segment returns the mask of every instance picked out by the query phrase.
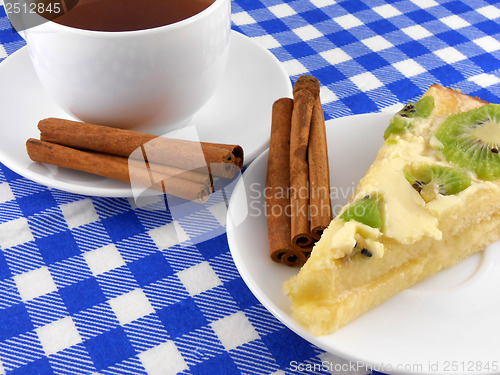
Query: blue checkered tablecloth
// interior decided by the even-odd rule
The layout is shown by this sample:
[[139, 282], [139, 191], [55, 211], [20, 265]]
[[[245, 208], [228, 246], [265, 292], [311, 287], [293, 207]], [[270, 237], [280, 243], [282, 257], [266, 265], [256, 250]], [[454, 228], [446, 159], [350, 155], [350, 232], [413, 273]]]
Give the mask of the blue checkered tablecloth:
[[[48, 188], [31, 181], [0, 165], [0, 374], [223, 374], [255, 374], [330, 373], [320, 363], [345, 363], [303, 340], [282, 325], [251, 294], [234, 266], [225, 237], [223, 201], [175, 221], [168, 210], [152, 210], [136, 207], [131, 200], [82, 196]], [[433, 82], [450, 86], [492, 102], [500, 103], [500, 2], [493, 0], [233, 0], [232, 5], [233, 29], [243, 33], [271, 51], [280, 60], [293, 82], [301, 74], [312, 74], [320, 80], [326, 118], [333, 118], [361, 113], [397, 110], [404, 102], [417, 99]], [[0, 61], [26, 44], [12, 29], [0, 6]], [[200, 228], [216, 234], [200, 242]]]

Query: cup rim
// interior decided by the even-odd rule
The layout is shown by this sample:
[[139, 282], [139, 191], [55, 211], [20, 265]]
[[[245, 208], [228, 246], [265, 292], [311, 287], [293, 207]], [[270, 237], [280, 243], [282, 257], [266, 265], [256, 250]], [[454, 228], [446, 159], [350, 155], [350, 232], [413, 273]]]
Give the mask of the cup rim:
[[35, 31], [36, 30], [44, 27], [50, 27], [56, 30], [60, 29], [61, 31], [70, 32], [77, 34], [82, 34], [109, 37], [128, 37], [132, 34], [150, 34], [163, 31], [177, 29], [198, 21], [198, 19], [204, 18], [214, 12], [219, 8], [222, 7], [224, 2], [231, 0], [214, 0], [211, 4], [200, 12], [188, 18], [169, 24], [146, 29], [122, 31], [105, 31], [84, 29], [63, 25], [51, 20], [25, 30], [25, 32]]

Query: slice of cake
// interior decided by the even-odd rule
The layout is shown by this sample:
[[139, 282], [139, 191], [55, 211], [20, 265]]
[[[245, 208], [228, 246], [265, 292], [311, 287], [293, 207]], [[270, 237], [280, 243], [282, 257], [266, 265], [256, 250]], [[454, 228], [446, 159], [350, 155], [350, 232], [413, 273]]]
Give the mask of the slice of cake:
[[294, 317], [315, 335], [329, 334], [397, 293], [483, 249], [500, 238], [500, 105], [492, 104], [434, 84], [417, 103], [409, 103], [392, 119], [384, 135], [385, 141], [372, 165], [357, 187], [350, 201], [330, 224], [314, 248], [310, 258], [297, 275], [286, 282], [283, 288], [291, 300]]

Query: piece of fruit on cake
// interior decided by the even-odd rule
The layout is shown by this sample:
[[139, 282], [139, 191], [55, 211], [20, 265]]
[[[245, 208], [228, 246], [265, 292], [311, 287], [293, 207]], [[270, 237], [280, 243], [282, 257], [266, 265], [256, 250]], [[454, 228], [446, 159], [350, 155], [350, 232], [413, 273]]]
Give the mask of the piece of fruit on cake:
[[314, 249], [310, 258], [297, 275], [285, 282], [284, 291], [290, 298], [295, 318], [315, 335], [329, 334], [397, 293], [483, 249], [500, 237], [500, 105], [487, 102], [438, 85], [433, 85], [418, 102], [406, 105], [391, 121], [384, 135], [385, 141], [376, 159], [360, 182], [351, 200], [331, 223]]

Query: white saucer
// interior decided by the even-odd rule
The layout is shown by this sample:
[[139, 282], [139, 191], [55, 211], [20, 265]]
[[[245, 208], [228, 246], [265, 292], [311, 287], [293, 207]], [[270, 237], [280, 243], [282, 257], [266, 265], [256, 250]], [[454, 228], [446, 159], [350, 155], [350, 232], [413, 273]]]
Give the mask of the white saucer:
[[[213, 97], [192, 119], [187, 125], [195, 125], [201, 141], [238, 144], [244, 148], [246, 165], [269, 146], [271, 111], [273, 102], [280, 97], [290, 97], [292, 93], [291, 81], [281, 64], [271, 53], [249, 38], [232, 30], [227, 72]], [[37, 124], [39, 120], [49, 117], [71, 118], [54, 103], [41, 86], [32, 66], [27, 47], [23, 47], [0, 64], [0, 162], [23, 176], [48, 186], [75, 193], [98, 196], [121, 197], [133, 196], [130, 185], [117, 181], [67, 169], [32, 162], [26, 154], [25, 141], [30, 137], [39, 138]]]
[[[267, 150], [253, 162], [238, 182], [231, 198], [227, 220], [227, 231], [229, 246], [236, 265], [245, 282], [262, 304], [282, 322], [296, 333], [317, 346], [339, 357], [350, 361], [359, 370], [363, 366], [361, 362], [371, 364], [376, 371], [393, 374], [469, 374], [500, 373], [497, 338], [500, 334], [498, 315], [500, 308], [500, 295], [497, 290], [500, 283], [500, 242], [493, 244], [481, 254], [477, 254], [407, 290], [395, 296], [331, 335], [318, 337], [313, 336], [293, 319], [289, 301], [282, 291], [283, 282], [299, 271], [270, 261], [266, 218], [264, 214], [264, 191], [268, 154]], [[361, 115], [327, 121], [327, 131], [331, 171], [332, 203], [336, 212], [346, 203], [353, 190], [372, 162], [383, 141], [383, 132], [393, 115], [384, 113]], [[283, 343], [284, 350], [290, 343]]]

